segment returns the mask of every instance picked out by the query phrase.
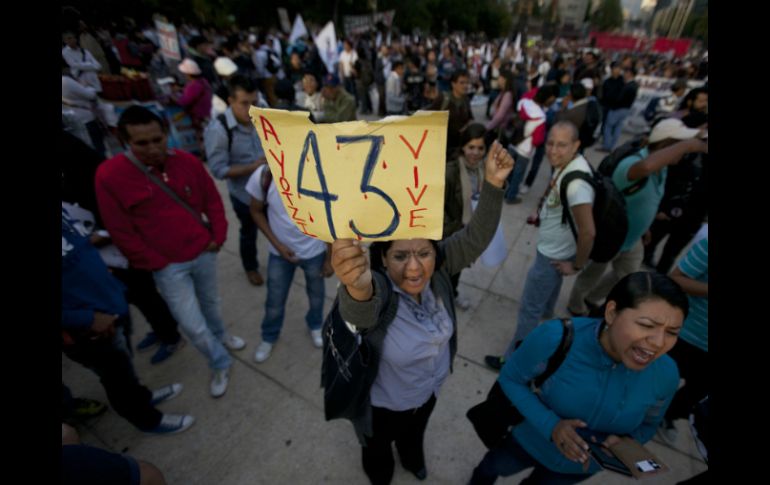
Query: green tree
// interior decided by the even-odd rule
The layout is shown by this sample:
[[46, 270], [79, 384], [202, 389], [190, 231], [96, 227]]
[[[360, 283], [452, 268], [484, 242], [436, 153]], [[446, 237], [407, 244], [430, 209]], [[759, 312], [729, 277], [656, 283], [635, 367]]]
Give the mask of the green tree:
[[591, 24], [600, 31], [609, 31], [621, 28], [623, 25], [623, 13], [620, 0], [602, 0], [601, 4], [592, 16]]

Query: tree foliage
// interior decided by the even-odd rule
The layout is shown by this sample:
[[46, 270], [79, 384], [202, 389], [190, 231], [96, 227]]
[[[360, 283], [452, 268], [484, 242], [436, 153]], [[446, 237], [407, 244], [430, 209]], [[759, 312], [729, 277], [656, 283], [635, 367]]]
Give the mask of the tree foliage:
[[602, 0], [601, 4], [594, 13], [591, 19], [591, 24], [598, 30], [603, 32], [621, 28], [623, 25], [623, 13], [620, 0]]

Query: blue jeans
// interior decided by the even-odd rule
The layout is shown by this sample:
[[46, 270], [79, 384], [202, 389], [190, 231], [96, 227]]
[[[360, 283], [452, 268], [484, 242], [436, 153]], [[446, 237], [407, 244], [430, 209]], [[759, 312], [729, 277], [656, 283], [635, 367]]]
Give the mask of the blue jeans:
[[507, 149], [515, 161], [514, 168], [510, 173], [507, 179], [509, 185], [508, 186], [505, 192], [504, 197], [506, 201], [513, 201], [518, 195], [520, 185], [525, 175], [530, 159], [521, 155], [511, 148]]
[[321, 328], [323, 321], [323, 307], [325, 295], [325, 286], [322, 271], [326, 253], [321, 251], [320, 255], [294, 263], [270, 253], [268, 264], [267, 295], [265, 314], [261, 327], [263, 342], [274, 343], [278, 340], [284, 320], [286, 302], [296, 268], [301, 267], [305, 275], [306, 289], [309, 301], [309, 307], [305, 319], [310, 330], [317, 330]]
[[622, 128], [625, 120], [628, 116], [630, 112], [630, 108], [621, 108], [623, 109], [610, 110], [607, 115], [607, 119], [604, 126], [603, 137], [603, 148], [606, 150], [612, 150], [620, 137]]
[[528, 484], [570, 485], [589, 479], [593, 474], [568, 474], [551, 471], [526, 452], [512, 435], [504, 442], [503, 446], [488, 451], [474, 471], [469, 485], [485, 485], [494, 483], [498, 476], [511, 476], [523, 470], [534, 467], [533, 472], [520, 483]]
[[197, 349], [208, 358], [210, 368], [216, 370], [227, 369], [232, 365], [232, 359], [222, 342], [225, 332], [220, 309], [220, 301], [217, 288], [216, 253], [205, 251], [195, 259], [181, 263], [172, 263], [160, 270], [153, 273], [154, 280], [161, 294], [166, 301], [173, 316], [177, 320], [182, 331]]
[[258, 268], [257, 253], [257, 235], [258, 233], [256, 224], [252, 218], [250, 211], [249, 206], [230, 195], [230, 198], [234, 211], [240, 222], [240, 231], [239, 248], [242, 264], [245, 271], [256, 271]]
[[538, 251], [534, 262], [527, 275], [518, 313], [516, 333], [505, 354], [506, 359], [513, 352], [515, 342], [525, 338], [539, 323], [543, 319], [551, 318], [559, 295], [563, 279], [562, 275], [551, 264], [553, 260], [543, 255]]

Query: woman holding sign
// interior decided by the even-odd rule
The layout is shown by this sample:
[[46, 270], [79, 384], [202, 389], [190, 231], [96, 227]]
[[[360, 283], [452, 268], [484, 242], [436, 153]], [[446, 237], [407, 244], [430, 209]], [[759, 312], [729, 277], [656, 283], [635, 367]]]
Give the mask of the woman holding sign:
[[[483, 184], [477, 208], [467, 226], [450, 237], [439, 242], [426, 239], [401, 240], [373, 243], [370, 249], [371, 257], [367, 258], [367, 250], [357, 240], [338, 239], [332, 245], [332, 265], [342, 284], [337, 291], [341, 316], [358, 329], [365, 332], [385, 324], [387, 329], [381, 348], [377, 348], [380, 358], [377, 376], [370, 390], [370, 412], [368, 418], [353, 423], [362, 446], [363, 469], [373, 484], [389, 484], [395, 471], [391, 445], [394, 440], [403, 466], [421, 480], [427, 476], [423, 448], [423, 436], [439, 390], [449, 373], [456, 350], [456, 316], [451, 277], [474, 262], [487, 246], [494, 235], [499, 223], [506, 178], [513, 168], [513, 159], [499, 143], [494, 142], [485, 163]], [[393, 297], [399, 299], [395, 318], [386, 322], [381, 316]]]
[[669, 277], [657, 273], [635, 272], [621, 279], [610, 292], [603, 319], [574, 318], [572, 342], [561, 365], [542, 385], [536, 395], [528, 383], [546, 369], [546, 363], [560, 344], [564, 331], [560, 320], [545, 322], [532, 331], [506, 362], [498, 379], [504, 393], [524, 418], [512, 431], [501, 446], [488, 451], [473, 473], [470, 483], [474, 485], [493, 484], [498, 476], [509, 476], [529, 468], [535, 467], [525, 483], [579, 483], [602, 469], [589, 456], [589, 443], [599, 443], [608, 448], [617, 444], [624, 435], [644, 444], [653, 437], [677, 389], [679, 378], [676, 363], [666, 354], [675, 344], [689, 309], [687, 297], [681, 288]]

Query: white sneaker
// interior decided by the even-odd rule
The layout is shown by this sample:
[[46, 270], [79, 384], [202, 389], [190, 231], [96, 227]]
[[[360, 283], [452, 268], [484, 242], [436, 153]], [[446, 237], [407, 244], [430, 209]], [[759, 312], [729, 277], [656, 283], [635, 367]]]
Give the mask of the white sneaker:
[[220, 397], [225, 394], [228, 386], [229, 380], [229, 369], [222, 369], [220, 370], [215, 370], [210, 386], [210, 392], [212, 396], [216, 398]]
[[231, 350], [239, 350], [244, 349], [246, 345], [245, 341], [241, 338], [237, 336], [227, 334], [223, 340], [224, 345]]
[[528, 193], [530, 191], [530, 187], [528, 185], [524, 184], [520, 187], [519, 192], [519, 193], [523, 195]]
[[259, 363], [263, 362], [268, 359], [271, 353], [273, 346], [273, 344], [266, 342], [262, 341], [258, 346], [255, 353], [254, 357], [255, 361]]
[[317, 348], [321, 348], [323, 345], [322, 334], [322, 330], [320, 329], [316, 329], [318, 330], [311, 330], [310, 332], [313, 342], [314, 346]]
[[181, 393], [183, 389], [182, 383], [174, 383], [152, 391], [151, 404], [154, 406], [161, 403], [172, 399]]

